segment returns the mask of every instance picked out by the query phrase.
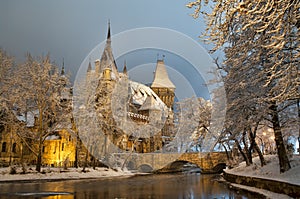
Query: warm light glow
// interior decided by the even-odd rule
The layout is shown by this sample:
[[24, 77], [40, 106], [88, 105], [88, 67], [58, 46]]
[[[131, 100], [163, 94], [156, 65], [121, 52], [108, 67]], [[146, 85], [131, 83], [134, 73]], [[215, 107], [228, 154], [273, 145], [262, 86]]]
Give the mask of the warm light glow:
[[274, 140], [276, 138], [273, 136], [271, 136], [270, 139]]
[[263, 136], [266, 136], [266, 132], [263, 132]]

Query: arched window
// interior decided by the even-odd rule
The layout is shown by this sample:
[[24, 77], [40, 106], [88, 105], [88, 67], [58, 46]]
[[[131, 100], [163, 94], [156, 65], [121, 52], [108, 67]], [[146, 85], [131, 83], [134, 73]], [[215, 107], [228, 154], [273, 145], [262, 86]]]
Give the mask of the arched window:
[[6, 144], [7, 146], [6, 142], [3, 142], [2, 145], [2, 150], [0, 151], [5, 152], [6, 152]]
[[13, 143], [12, 150], [13, 153], [16, 153], [17, 143]]

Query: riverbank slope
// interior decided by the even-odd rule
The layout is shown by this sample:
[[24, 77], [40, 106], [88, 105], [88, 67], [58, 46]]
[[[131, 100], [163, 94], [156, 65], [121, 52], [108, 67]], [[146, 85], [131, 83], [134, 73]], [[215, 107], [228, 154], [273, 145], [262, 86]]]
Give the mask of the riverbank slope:
[[[291, 159], [291, 164], [292, 168], [288, 171], [284, 173], [280, 173], [279, 168], [279, 164], [278, 159], [276, 155], [269, 155], [264, 157], [267, 161], [267, 165], [260, 167], [259, 157], [253, 159], [254, 164], [250, 166], [246, 166], [245, 162], [241, 163], [239, 166], [232, 169], [225, 169], [224, 177], [226, 180], [231, 182], [233, 186], [239, 187], [243, 189], [253, 190], [255, 187], [259, 188], [258, 191], [266, 190], [288, 194], [293, 192], [297, 194], [297, 190], [300, 189], [300, 155], [294, 155]], [[294, 194], [289, 194], [292, 195], [294, 198]]]

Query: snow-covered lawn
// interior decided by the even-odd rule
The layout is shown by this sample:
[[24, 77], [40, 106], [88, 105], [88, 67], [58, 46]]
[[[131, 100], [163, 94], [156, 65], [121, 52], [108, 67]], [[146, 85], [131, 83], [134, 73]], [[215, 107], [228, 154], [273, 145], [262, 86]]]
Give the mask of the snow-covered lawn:
[[291, 158], [290, 162], [292, 168], [288, 171], [284, 173], [280, 173], [279, 167], [279, 163], [278, 159], [276, 155], [266, 155], [265, 158], [268, 164], [262, 167], [261, 168], [259, 158], [257, 157], [253, 159], [254, 164], [250, 166], [246, 166], [245, 162], [241, 163], [238, 167], [231, 169], [225, 169], [226, 173], [228, 173], [238, 175], [254, 177], [270, 179], [278, 181], [282, 181], [298, 185], [300, 186], [300, 157], [299, 155], [295, 155]]
[[111, 169], [103, 168], [98, 168], [98, 166], [95, 170], [91, 168], [86, 168], [86, 172], [82, 172], [82, 168], [69, 168], [65, 170], [61, 168], [44, 168], [42, 169], [43, 173], [38, 173], [33, 169], [29, 169], [27, 174], [21, 174], [21, 168], [17, 168], [17, 174], [9, 174], [10, 168], [0, 168], [0, 183], [3, 182], [13, 181], [20, 180], [54, 180], [73, 179], [96, 178], [110, 177], [123, 176], [129, 176], [133, 175], [133, 174], [127, 171], [122, 171], [120, 170], [116, 171]]

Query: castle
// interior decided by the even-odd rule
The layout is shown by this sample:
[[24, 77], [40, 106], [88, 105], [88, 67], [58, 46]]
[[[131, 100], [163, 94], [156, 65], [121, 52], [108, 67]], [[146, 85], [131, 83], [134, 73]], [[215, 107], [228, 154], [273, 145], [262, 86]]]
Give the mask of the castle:
[[150, 87], [140, 83], [130, 80], [127, 71], [126, 63], [124, 62], [123, 71], [119, 72], [116, 62], [113, 55], [111, 41], [110, 25], [108, 25], [108, 30], [106, 44], [100, 59], [95, 60], [95, 69], [93, 70], [90, 62], [88, 63], [86, 78], [88, 82], [96, 84], [95, 93], [90, 93], [95, 96], [95, 106], [100, 127], [104, 133], [114, 144], [123, 150], [142, 153], [153, 152], [161, 150], [164, 145], [171, 141], [173, 132], [173, 108], [175, 92], [175, 86], [169, 78], [165, 65], [163, 60], [158, 59], [153, 81]]

